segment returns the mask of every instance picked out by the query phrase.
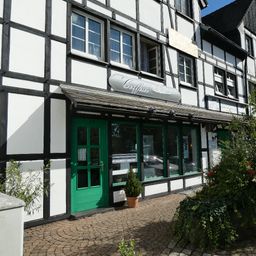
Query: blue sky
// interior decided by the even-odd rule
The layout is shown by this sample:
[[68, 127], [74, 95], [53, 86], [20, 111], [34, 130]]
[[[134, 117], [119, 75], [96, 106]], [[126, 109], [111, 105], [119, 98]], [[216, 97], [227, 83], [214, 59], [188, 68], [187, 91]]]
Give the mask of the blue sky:
[[203, 10], [202, 12], [202, 16], [204, 16], [224, 6], [232, 2], [234, 2], [234, 0], [208, 0], [208, 7]]

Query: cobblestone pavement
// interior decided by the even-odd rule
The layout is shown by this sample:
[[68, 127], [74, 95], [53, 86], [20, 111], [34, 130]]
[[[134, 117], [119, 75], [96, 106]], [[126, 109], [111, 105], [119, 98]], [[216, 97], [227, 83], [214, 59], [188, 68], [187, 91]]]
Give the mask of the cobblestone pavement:
[[49, 224], [31, 228], [25, 230], [24, 239], [24, 256], [33, 255], [39, 256], [42, 255], [66, 255], [75, 256], [79, 255], [90, 256], [96, 255], [98, 256], [119, 255], [117, 252], [117, 246], [121, 239], [135, 239], [137, 248], [141, 251], [143, 255], [178, 256], [204, 256], [231, 255], [235, 256], [252, 255], [256, 255], [256, 238], [246, 242], [238, 243], [237, 248], [227, 251], [220, 251], [213, 253], [208, 253], [192, 248], [188, 245], [184, 245], [172, 242], [172, 238], [170, 232], [170, 224], [174, 213], [180, 201], [184, 199], [186, 195], [182, 194], [175, 194], [167, 196], [140, 202], [139, 208], [133, 209], [126, 208], [82, 218], [73, 221], [67, 220], [60, 221]]

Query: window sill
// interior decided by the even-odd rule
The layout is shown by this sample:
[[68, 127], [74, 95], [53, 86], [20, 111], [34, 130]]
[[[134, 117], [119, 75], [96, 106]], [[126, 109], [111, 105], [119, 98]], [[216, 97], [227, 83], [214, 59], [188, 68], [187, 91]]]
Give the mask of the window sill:
[[111, 61], [109, 65], [114, 68], [116, 68], [127, 71], [132, 73], [139, 74], [139, 72], [133, 68], [130, 68], [129, 66], [121, 64], [122, 63], [113, 62]]
[[194, 86], [190, 84], [183, 82], [180, 81], [180, 85], [179, 83], [180, 87], [181, 87], [195, 91], [197, 91], [197, 87]]
[[150, 73], [145, 71], [140, 71], [139, 74], [140, 72], [141, 76], [146, 76], [144, 77], [152, 78], [156, 80], [158, 80], [162, 82], [163, 82], [164, 78], [155, 74]]

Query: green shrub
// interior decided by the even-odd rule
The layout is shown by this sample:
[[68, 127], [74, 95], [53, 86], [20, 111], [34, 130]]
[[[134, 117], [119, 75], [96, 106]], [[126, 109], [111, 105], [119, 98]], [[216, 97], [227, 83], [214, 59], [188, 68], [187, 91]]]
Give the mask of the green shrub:
[[128, 178], [124, 189], [127, 197], [138, 197], [142, 191], [142, 185], [141, 183], [131, 168], [128, 173]]
[[129, 241], [121, 240], [119, 244], [118, 245], [118, 252], [119, 252], [121, 256], [141, 256], [141, 253], [136, 253], [135, 248], [135, 240], [133, 239]]

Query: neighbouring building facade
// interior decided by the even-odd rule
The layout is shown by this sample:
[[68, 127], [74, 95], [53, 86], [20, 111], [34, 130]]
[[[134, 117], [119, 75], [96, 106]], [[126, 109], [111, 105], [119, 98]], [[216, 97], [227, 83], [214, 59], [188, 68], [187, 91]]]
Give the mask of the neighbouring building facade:
[[[163, 195], [203, 184], [205, 180], [204, 173], [219, 160], [220, 152], [217, 141], [225, 136], [225, 126], [234, 116], [248, 113], [248, 96], [256, 81], [255, 61], [253, 51], [256, 40], [255, 25], [252, 18], [256, 9], [253, 1], [239, 0], [225, 8], [234, 8], [239, 14], [237, 22], [222, 32], [223, 25], [217, 26], [222, 20], [209, 15], [201, 22], [201, 9], [207, 7], [207, 1], [200, 0], [0, 0], [1, 71], [0, 76], [0, 169], [4, 170], [10, 160], [21, 161], [21, 168], [25, 175], [29, 172], [36, 172], [49, 188], [49, 192], [42, 195], [39, 201], [40, 209], [32, 215], [26, 217], [26, 225], [30, 226], [64, 218], [101, 208], [122, 204], [125, 200], [124, 186], [127, 172], [131, 168], [137, 173], [143, 183], [142, 198]], [[49, 169], [42, 171], [49, 162]]]

